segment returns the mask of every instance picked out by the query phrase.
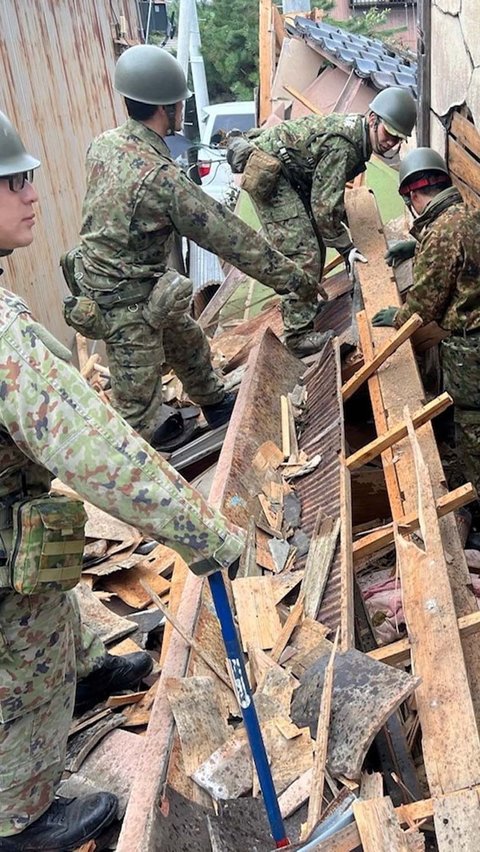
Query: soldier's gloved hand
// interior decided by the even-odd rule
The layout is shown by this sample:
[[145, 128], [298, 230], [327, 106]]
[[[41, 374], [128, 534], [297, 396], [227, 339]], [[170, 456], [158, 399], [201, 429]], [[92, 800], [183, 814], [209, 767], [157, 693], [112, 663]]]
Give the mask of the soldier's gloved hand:
[[352, 243], [349, 246], [341, 250], [341, 254], [343, 258], [345, 265], [347, 273], [351, 279], [353, 275], [353, 266], [355, 262], [367, 263], [368, 261], [362, 253]]
[[395, 318], [399, 310], [398, 307], [390, 306], [391, 307], [384, 308], [378, 311], [374, 316], [372, 320], [372, 326], [380, 327], [381, 326], [386, 326], [395, 327]]
[[291, 276], [286, 287], [281, 289], [276, 288], [277, 292], [284, 294], [289, 294], [290, 298], [298, 300], [306, 303], [310, 303], [316, 301], [318, 292], [323, 299], [327, 300], [328, 296], [326, 292], [321, 286], [317, 284], [309, 274], [302, 270], [298, 273]]
[[189, 311], [193, 293], [193, 284], [191, 280], [181, 275], [175, 270], [168, 270], [159, 277], [143, 309], [143, 315], [146, 320], [153, 328], [158, 329], [164, 326], [172, 316], [181, 316]]
[[415, 240], [388, 241], [388, 249], [384, 256], [387, 265], [395, 268], [403, 262], [413, 257], [415, 253], [416, 244]]

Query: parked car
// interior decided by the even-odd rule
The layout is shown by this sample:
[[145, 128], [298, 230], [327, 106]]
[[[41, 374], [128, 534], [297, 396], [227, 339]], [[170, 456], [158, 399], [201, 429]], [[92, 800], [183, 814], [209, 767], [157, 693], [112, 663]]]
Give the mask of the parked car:
[[226, 135], [235, 130], [246, 132], [255, 126], [255, 103], [251, 101], [242, 102], [238, 101], [215, 104], [204, 109], [204, 120], [200, 129], [200, 147], [198, 151], [197, 162], [198, 174], [205, 192], [220, 202], [224, 200], [232, 181], [232, 172], [226, 160], [226, 147], [221, 147]]

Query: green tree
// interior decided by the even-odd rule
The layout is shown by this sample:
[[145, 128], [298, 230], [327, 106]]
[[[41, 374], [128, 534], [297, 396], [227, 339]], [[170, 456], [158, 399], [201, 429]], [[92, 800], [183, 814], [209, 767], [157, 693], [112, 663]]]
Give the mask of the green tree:
[[202, 0], [198, 5], [198, 14], [203, 56], [211, 101], [232, 100], [252, 100], [254, 87], [258, 85], [258, 0], [214, 0], [210, 4]]

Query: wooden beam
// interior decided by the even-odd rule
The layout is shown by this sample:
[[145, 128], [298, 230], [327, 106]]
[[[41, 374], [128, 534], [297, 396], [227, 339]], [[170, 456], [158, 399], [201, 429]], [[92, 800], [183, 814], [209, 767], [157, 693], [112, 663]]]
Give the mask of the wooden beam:
[[297, 626], [303, 615], [303, 608], [304, 600], [302, 592], [291, 610], [273, 647], [270, 656], [276, 663], [279, 660], [296, 626]]
[[315, 753], [312, 776], [312, 782], [308, 808], [306, 832], [307, 836], [321, 818], [323, 806], [323, 794], [327, 756], [333, 691], [334, 662], [339, 640], [339, 629], [337, 628], [335, 639], [325, 671], [316, 735]]
[[[393, 524], [391, 523], [366, 535], [353, 543], [353, 554], [354, 564], [357, 563], [394, 542]], [[437, 516], [442, 517], [477, 499], [477, 491], [471, 483], [467, 483], [439, 497], [436, 501]], [[417, 531], [419, 525], [418, 514], [412, 512], [397, 521], [402, 533]]]
[[480, 193], [480, 166], [476, 159], [465, 150], [454, 140], [450, 138], [448, 145], [448, 167], [450, 172], [472, 188], [476, 193]]
[[345, 651], [355, 647], [354, 622], [354, 576], [353, 569], [351, 487], [351, 475], [345, 463], [346, 447], [343, 408], [341, 394], [341, 371], [340, 348], [337, 340], [335, 344], [335, 351], [337, 382], [337, 395], [339, 416], [341, 420], [340, 437], [341, 442], [340, 449], [340, 573], [340, 613], [341, 635], [341, 650]]
[[276, 47], [280, 50], [282, 46], [286, 34], [284, 26], [284, 22], [278, 8], [274, 2], [272, 8], [273, 24], [275, 35]]
[[[415, 693], [418, 713], [422, 730], [422, 744], [424, 761], [429, 788], [433, 796], [439, 796], [480, 783], [480, 741], [468, 679], [452, 594], [448, 578], [430, 474], [421, 451], [412, 423], [406, 412], [418, 492], [418, 511], [424, 549], [405, 539], [396, 531], [395, 537], [401, 581], [404, 614], [410, 640], [413, 671], [422, 679]], [[459, 840], [468, 834], [469, 828], [459, 816], [455, 826]]]
[[[393, 643], [380, 647], [368, 652], [368, 655], [380, 662], [392, 665], [403, 665], [410, 662], [411, 646], [408, 637], [406, 637]], [[480, 610], [458, 618], [458, 629], [462, 640], [467, 637], [480, 632]]]
[[362, 846], [364, 852], [408, 852], [409, 848], [405, 834], [400, 825], [391, 800], [387, 797], [364, 800], [360, 799], [353, 803], [353, 810]]
[[[358, 264], [356, 271], [360, 281], [365, 311], [370, 322], [376, 312], [387, 305], [402, 305], [392, 271], [386, 266], [384, 258], [386, 243], [374, 196], [365, 188], [346, 193], [345, 203], [353, 241], [368, 258], [368, 265]], [[424, 403], [425, 394], [415, 359], [409, 347], [403, 347], [392, 355], [392, 369], [380, 371], [369, 379], [368, 383], [376, 427], [379, 435], [403, 419], [403, 409], [406, 403], [413, 411]], [[411, 449], [408, 441], [402, 441], [395, 449], [395, 454], [390, 449], [381, 456], [393, 519], [397, 521], [412, 512], [417, 513], [417, 489]], [[455, 603], [456, 617], [477, 611], [477, 603], [471, 587], [470, 577], [454, 516], [450, 514], [439, 519], [443, 550], [449, 554], [447, 569]], [[433, 481], [435, 499], [448, 491], [431, 423], [427, 423], [416, 432]], [[480, 718], [480, 644], [474, 635], [464, 638], [463, 644], [469, 679], [478, 718]], [[363, 327], [359, 322], [359, 332], [363, 351], [366, 359], [373, 357], [370, 334], [378, 348], [388, 339], [389, 329]]]
[[260, 0], [259, 9], [259, 111], [260, 126], [268, 118], [271, 112], [271, 98], [272, 84], [275, 65], [275, 36], [272, 21], [272, 4], [271, 0]]
[[314, 104], [300, 92], [293, 87], [286, 83], [283, 83], [283, 88], [290, 94], [300, 103], [304, 106], [313, 114], [318, 115], [322, 115], [322, 113], [315, 104]]
[[454, 136], [460, 145], [467, 149], [476, 156], [480, 158], [480, 134], [474, 123], [470, 121], [459, 113], [454, 111], [449, 133]]
[[[350, 471], [360, 467], [379, 455], [386, 449], [390, 448], [394, 444], [406, 437], [407, 433], [407, 425], [405, 420], [389, 430], [350, 456], [346, 460], [346, 466]], [[412, 415], [412, 421], [415, 428], [418, 428], [426, 423], [447, 409], [453, 402], [452, 398], [448, 393], [444, 393], [425, 405], [419, 410]]]
[[344, 402], [350, 398], [377, 370], [402, 344], [412, 336], [414, 332], [422, 326], [423, 322], [419, 315], [413, 314], [407, 321], [380, 350], [374, 358], [364, 364], [342, 387], [342, 395]]

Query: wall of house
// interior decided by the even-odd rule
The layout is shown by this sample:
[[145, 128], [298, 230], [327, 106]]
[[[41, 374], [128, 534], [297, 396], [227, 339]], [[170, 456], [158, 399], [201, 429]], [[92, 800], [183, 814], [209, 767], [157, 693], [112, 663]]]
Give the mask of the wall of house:
[[[415, 51], [417, 37], [416, 10], [415, 6], [410, 5], [406, 6], [394, 7], [388, 11], [388, 20], [384, 27], [390, 29], [403, 28], [396, 37], [404, 46]], [[367, 6], [359, 10], [352, 11], [350, 0], [336, 0], [335, 6], [335, 10], [328, 14], [340, 21], [345, 20], [353, 15], [357, 16], [368, 10]]]
[[432, 0], [431, 13], [431, 84], [430, 105], [431, 145], [446, 158], [453, 175], [464, 194], [470, 200], [480, 204], [480, 17], [478, 0]]
[[60, 254], [78, 242], [81, 205], [85, 188], [84, 157], [88, 144], [96, 134], [123, 121], [125, 116], [122, 101], [112, 90], [111, 82], [117, 48], [115, 42], [121, 15], [125, 17], [127, 38], [138, 41], [138, 24], [135, 0], [37, 0], [33, 3], [3, 0], [0, 4], [0, 107], [18, 129], [26, 147], [41, 160], [42, 166], [35, 172], [35, 183], [40, 196], [34, 242], [30, 247], [17, 250], [11, 257], [1, 260], [6, 272], [0, 283], [26, 299], [37, 317], [63, 342], [71, 346], [74, 332], [64, 324], [61, 307], [66, 288], [59, 267]]

